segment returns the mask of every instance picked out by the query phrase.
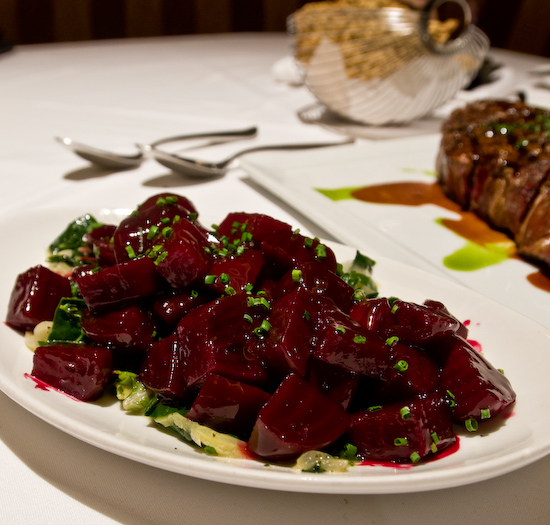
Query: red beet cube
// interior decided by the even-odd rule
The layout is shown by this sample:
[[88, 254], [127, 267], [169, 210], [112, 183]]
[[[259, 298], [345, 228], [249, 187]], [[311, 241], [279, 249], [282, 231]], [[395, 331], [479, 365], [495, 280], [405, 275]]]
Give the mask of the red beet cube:
[[72, 296], [70, 280], [55, 273], [43, 266], [38, 265], [17, 276], [9, 301], [6, 319], [6, 324], [17, 330], [24, 331], [31, 331], [40, 322], [53, 319], [55, 311], [61, 298]]
[[333, 401], [295, 374], [290, 374], [280, 385], [273, 395], [260, 411], [255, 425], [248, 443], [248, 449], [255, 455], [272, 461], [292, 459], [309, 450], [319, 450], [336, 441], [348, 428], [348, 415], [339, 404]]
[[444, 399], [438, 394], [431, 394], [424, 397], [413, 398], [380, 407], [375, 407], [353, 414], [348, 436], [350, 441], [357, 447], [359, 455], [365, 458], [384, 461], [411, 461], [415, 462], [431, 453], [435, 453], [447, 447], [456, 441], [452, 423], [451, 412]]
[[196, 398], [191, 408], [186, 415], [189, 419], [193, 420], [219, 431], [235, 435], [246, 440], [250, 435], [260, 409], [270, 399], [270, 394], [260, 389], [241, 382], [235, 381], [216, 375], [212, 375], [207, 377]]
[[[203, 383], [207, 375], [214, 373], [235, 380], [262, 387], [269, 381], [268, 375], [259, 357], [245, 352], [245, 345], [248, 339], [256, 336], [252, 331], [261, 323], [256, 317], [255, 309], [248, 306], [245, 293], [232, 296], [226, 296], [196, 308], [184, 317], [177, 327], [177, 338], [182, 354], [184, 379], [188, 386], [198, 387]], [[248, 322], [246, 315], [253, 317], [253, 323]]]
[[359, 374], [345, 370], [339, 367], [330, 365], [316, 359], [310, 359], [309, 368], [307, 379], [309, 383], [313, 385], [325, 395], [342, 406], [343, 410], [348, 410], [356, 392], [361, 378]]
[[231, 241], [242, 236], [243, 233], [249, 233], [252, 237], [252, 241], [260, 241], [275, 232], [281, 230], [291, 231], [292, 229], [290, 225], [266, 215], [255, 213], [235, 212], [229, 214], [220, 224], [217, 231], [219, 237], [225, 236]]
[[254, 285], [264, 262], [263, 257], [260, 251], [250, 249], [246, 249], [241, 255], [215, 258], [207, 274], [215, 276], [215, 281], [207, 286], [220, 294], [224, 293], [227, 286], [231, 287], [235, 292], [243, 292], [248, 284]]
[[101, 396], [111, 377], [112, 367], [112, 358], [110, 349], [76, 344], [38, 346], [34, 354], [32, 375], [47, 384], [83, 401], [91, 401]]
[[145, 256], [113, 265], [93, 273], [74, 277], [85, 303], [92, 312], [99, 312], [122, 307], [134, 301], [154, 294], [163, 283], [155, 268], [153, 261]]
[[[314, 334], [313, 319], [307, 314], [314, 308], [312, 296], [302, 288], [298, 288], [273, 303], [269, 317], [270, 328], [266, 335], [255, 344], [255, 348], [251, 351], [260, 355], [270, 373], [280, 381], [290, 373], [295, 372], [302, 377], [305, 376], [307, 365], [311, 352]], [[252, 342], [257, 342], [254, 338]]]
[[516, 395], [509, 381], [501, 372], [496, 369], [477, 351], [466, 341], [455, 335], [450, 341], [451, 348], [441, 374], [441, 387], [451, 398], [453, 418], [457, 421], [464, 421], [471, 418], [481, 421], [495, 416], [506, 408], [514, 403]]
[[139, 374], [140, 380], [151, 389], [165, 397], [178, 401], [185, 401], [187, 397], [187, 386], [183, 378], [182, 371], [182, 366], [179, 349], [175, 335], [175, 334], [155, 342], [148, 348], [146, 357], [141, 367]]
[[159, 273], [176, 289], [182, 289], [204, 277], [207, 273], [213, 259], [206, 251], [210, 243], [202, 231], [190, 221], [181, 219], [173, 225], [171, 233], [165, 242], [155, 264]]
[[289, 230], [279, 230], [262, 239], [261, 249], [266, 259], [273, 262], [282, 268], [288, 270], [313, 261], [319, 262], [329, 270], [335, 273], [337, 265], [336, 258], [333, 252], [328, 246], [324, 245], [317, 239], [308, 238], [298, 233], [293, 232]]
[[377, 379], [383, 378], [389, 365], [390, 353], [390, 346], [377, 334], [370, 331], [352, 318], [326, 301], [318, 314], [318, 326], [316, 334], [316, 344], [313, 349], [313, 354], [316, 358], [329, 364], [343, 368], [349, 371]]

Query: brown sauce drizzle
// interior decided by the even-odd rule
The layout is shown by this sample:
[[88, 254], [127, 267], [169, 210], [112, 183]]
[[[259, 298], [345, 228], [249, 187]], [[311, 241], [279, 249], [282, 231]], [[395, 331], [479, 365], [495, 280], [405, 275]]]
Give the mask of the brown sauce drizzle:
[[[474, 243], [481, 245], [505, 243], [510, 243], [510, 238], [503, 233], [492, 229], [488, 224], [472, 212], [463, 210], [459, 205], [447, 197], [438, 182], [431, 183], [415, 182], [396, 182], [362, 187], [353, 191], [352, 196], [356, 199], [369, 203], [414, 206], [419, 206], [427, 204], [432, 204], [460, 215], [460, 219], [441, 219], [441, 224], [462, 237]], [[528, 274], [527, 279], [530, 284], [546, 292], [550, 292], [550, 277], [541, 270]], [[518, 257], [511, 252], [510, 256]]]

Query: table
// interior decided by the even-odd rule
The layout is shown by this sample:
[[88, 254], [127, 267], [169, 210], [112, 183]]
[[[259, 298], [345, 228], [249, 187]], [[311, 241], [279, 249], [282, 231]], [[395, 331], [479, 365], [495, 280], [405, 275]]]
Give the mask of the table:
[[[255, 143], [334, 139], [335, 132], [300, 122], [296, 111], [314, 101], [306, 89], [273, 80], [272, 65], [290, 52], [289, 42], [283, 34], [196, 35], [198, 36], [25, 46], [0, 56], [0, 168], [1, 172], [0, 219], [25, 208], [52, 210], [71, 202], [76, 205], [132, 209], [149, 195], [162, 191], [174, 191], [188, 196], [204, 214], [220, 216], [237, 209], [271, 214], [317, 236], [327, 233], [253, 183], [241, 169], [233, 169], [222, 180], [186, 181], [150, 160], [136, 170], [114, 173], [102, 172], [60, 148], [53, 140], [54, 135], [68, 136], [100, 147], [131, 150], [132, 144], [184, 132], [245, 127], [254, 123], [261, 128]], [[43, 523], [130, 524], [215, 523], [268, 524], [293, 523], [460, 524], [470, 520], [487, 524], [550, 522], [550, 501], [547, 495], [550, 456], [511, 474], [469, 486], [432, 492], [391, 495], [321, 495], [278, 492], [227, 485], [177, 475], [125, 459], [86, 444], [41, 421], [0, 392], [0, 523], [15, 524]], [[528, 81], [527, 72], [534, 67], [547, 64], [547, 60], [493, 50], [493, 56], [515, 69], [515, 86]], [[223, 153], [229, 145], [214, 151]]]

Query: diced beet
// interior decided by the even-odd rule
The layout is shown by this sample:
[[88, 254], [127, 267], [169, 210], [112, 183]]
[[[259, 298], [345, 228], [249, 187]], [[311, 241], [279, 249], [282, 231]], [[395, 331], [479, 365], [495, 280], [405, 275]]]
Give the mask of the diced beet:
[[309, 383], [313, 385], [325, 395], [342, 406], [343, 409], [347, 411], [351, 404], [358, 386], [361, 377], [359, 374], [345, 370], [339, 367], [330, 365], [316, 359], [311, 359], [309, 363], [309, 369], [307, 379]]
[[313, 321], [308, 314], [314, 306], [313, 300], [309, 293], [302, 288], [297, 288], [272, 304], [269, 319], [270, 327], [264, 337], [259, 340], [255, 338], [250, 341], [252, 353], [259, 355], [272, 376], [280, 381], [290, 373], [295, 371], [301, 378], [305, 376], [308, 362], [311, 352], [314, 330]]
[[99, 315], [92, 314], [87, 308], [82, 311], [82, 328], [88, 338], [99, 345], [119, 349], [134, 348], [144, 350], [152, 343], [156, 327], [149, 314], [136, 304], [119, 310], [115, 310]]
[[[163, 193], [151, 197], [139, 206], [137, 210], [121, 221], [113, 235], [113, 246], [117, 262], [122, 262], [141, 255], [146, 255], [153, 246], [164, 244], [168, 231], [164, 229], [174, 227], [174, 222], [182, 219], [187, 221], [191, 213], [197, 212], [189, 208], [190, 203], [186, 198], [168, 193]], [[205, 230], [201, 228], [204, 236], [206, 236]]]
[[[261, 252], [257, 250], [246, 249], [242, 254], [224, 257], [215, 258], [207, 274], [216, 276], [214, 283], [207, 285], [212, 289], [221, 294], [223, 294], [227, 286], [229, 286], [238, 293], [243, 292], [248, 284], [254, 285], [264, 262]], [[224, 273], [227, 279], [220, 278]]]
[[467, 338], [469, 332], [468, 328], [453, 315], [449, 311], [446, 306], [442, 303], [434, 300], [429, 299], [424, 302], [425, 307], [433, 309], [446, 315], [451, 317], [459, 323], [459, 326], [455, 333], [459, 336], [465, 339]]
[[426, 306], [399, 300], [394, 301], [390, 306], [386, 299], [373, 299], [354, 305], [351, 312], [352, 317], [370, 329], [375, 331], [385, 338], [396, 336], [403, 342], [417, 346], [421, 346], [442, 339], [460, 330], [460, 322], [455, 318], [441, 310]]
[[111, 266], [90, 274], [77, 277], [75, 279], [87, 307], [93, 312], [101, 312], [110, 309], [119, 308], [132, 302], [153, 295], [164, 283], [156, 270], [153, 261], [146, 257], [140, 257]]
[[72, 296], [71, 286], [68, 278], [58, 275], [44, 266], [38, 265], [18, 275], [11, 293], [6, 318], [6, 325], [20, 331], [31, 331], [40, 322], [53, 319], [54, 313], [61, 298]]
[[516, 395], [508, 379], [490, 363], [466, 341], [455, 335], [450, 342], [452, 346], [441, 374], [441, 388], [449, 393], [453, 402], [452, 414], [455, 421], [463, 421], [472, 418], [480, 421], [495, 416], [514, 403]]
[[[197, 307], [185, 316], [177, 326], [177, 336], [183, 359], [183, 376], [187, 385], [195, 387], [200, 386], [209, 374], [214, 373], [235, 380], [262, 387], [269, 382], [269, 377], [259, 358], [245, 352], [245, 343], [251, 337], [256, 337], [253, 333], [254, 328], [259, 326], [261, 319], [257, 318], [256, 307], [250, 308], [247, 304], [247, 296], [243, 294], [224, 297]], [[253, 318], [252, 324], [245, 318], [245, 313]]]
[[395, 403], [358, 412], [352, 415], [352, 420], [348, 434], [349, 441], [357, 447], [359, 457], [382, 461], [411, 461], [415, 462], [431, 453], [439, 452], [455, 442], [456, 438], [453, 427], [450, 409], [443, 398], [437, 392], [430, 395], [407, 399], [401, 402]]
[[336, 441], [348, 428], [348, 416], [341, 406], [324, 395], [317, 389], [295, 374], [290, 374], [280, 385], [273, 395], [260, 411], [248, 444], [249, 451], [259, 457], [274, 461], [292, 459], [309, 450], [319, 450]]
[[111, 377], [112, 367], [112, 355], [109, 349], [78, 344], [40, 345], [34, 353], [32, 375], [43, 382], [76, 398], [83, 401], [91, 401], [101, 396]]
[[263, 405], [269, 400], [270, 394], [260, 389], [241, 382], [235, 381], [216, 375], [212, 375], [207, 377], [186, 417], [219, 431], [235, 435], [242, 439], [248, 440], [258, 414]]
[[261, 249], [266, 259], [275, 263], [283, 269], [287, 270], [304, 265], [313, 261], [318, 261], [330, 271], [335, 272], [337, 265], [336, 258], [333, 252], [328, 246], [324, 245], [317, 239], [308, 238], [300, 234], [285, 229], [276, 231], [262, 240]]
[[217, 232], [219, 237], [225, 236], [230, 240], [242, 235], [243, 231], [239, 229], [246, 223], [246, 227], [243, 227], [244, 231], [250, 233], [253, 241], [258, 242], [275, 232], [281, 230], [291, 231], [292, 229], [290, 224], [285, 223], [267, 215], [256, 213], [234, 212], [228, 214], [226, 218], [220, 223]]
[[155, 299], [152, 304], [152, 311], [166, 326], [175, 328], [181, 319], [190, 311], [197, 306], [203, 304], [209, 300], [203, 291], [195, 290], [191, 290], [179, 292], [173, 290]]
[[352, 372], [378, 379], [383, 377], [388, 367], [390, 352], [390, 348], [378, 334], [371, 332], [348, 315], [333, 306], [327, 301], [324, 308], [320, 309], [316, 338], [317, 342], [313, 349], [313, 355], [318, 359], [332, 365], [338, 366]]
[[183, 289], [206, 275], [211, 263], [212, 257], [205, 250], [209, 245], [208, 240], [195, 224], [187, 220], [182, 219], [172, 225], [172, 232], [164, 244], [162, 254], [156, 259], [156, 266], [159, 273], [176, 289]]
[[198, 211], [192, 202], [186, 197], [170, 192], [165, 192], [156, 194], [148, 198], [140, 205], [138, 207], [137, 212], [146, 215], [153, 209], [161, 209], [165, 207], [176, 206], [180, 206], [189, 212], [194, 213], [198, 215]]
[[281, 293], [286, 293], [298, 286], [301, 286], [316, 296], [328, 297], [344, 312], [348, 313], [354, 301], [354, 289], [348, 284], [318, 261], [311, 261], [300, 266], [301, 275], [298, 281], [295, 281], [293, 277], [293, 270], [289, 270], [281, 279], [279, 283]]
[[439, 386], [440, 376], [438, 367], [424, 352], [397, 342], [391, 344], [391, 355], [388, 368], [384, 378], [383, 384], [380, 388], [377, 393], [378, 398], [387, 401], [392, 401], [397, 398], [410, 397], [432, 392]]
[[99, 266], [111, 266], [117, 263], [114, 248], [114, 244], [111, 240], [116, 230], [116, 225], [105, 224], [98, 227], [83, 235], [83, 241], [91, 245], [95, 257]]
[[186, 400], [188, 392], [187, 386], [183, 378], [179, 347], [177, 341], [175, 334], [169, 336], [151, 344], [147, 351], [147, 355], [142, 364], [139, 373], [140, 380], [151, 389], [162, 396], [168, 399], [181, 402]]

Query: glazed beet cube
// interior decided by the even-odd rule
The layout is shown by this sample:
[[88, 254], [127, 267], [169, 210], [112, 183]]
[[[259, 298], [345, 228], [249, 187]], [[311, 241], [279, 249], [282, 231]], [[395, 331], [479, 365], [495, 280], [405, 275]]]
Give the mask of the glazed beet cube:
[[82, 240], [92, 246], [92, 250], [99, 266], [111, 266], [117, 263], [114, 248], [114, 244], [111, 240], [117, 227], [114, 225], [105, 224], [94, 229], [84, 235]]
[[339, 404], [331, 400], [314, 387], [295, 374], [290, 374], [280, 385], [273, 395], [260, 411], [255, 425], [248, 443], [248, 448], [254, 455], [274, 461], [292, 459], [309, 450], [319, 450], [336, 441], [348, 428], [348, 416]]
[[182, 289], [204, 278], [213, 260], [206, 250], [209, 246], [209, 241], [196, 225], [189, 221], [183, 219], [173, 224], [171, 233], [165, 242], [156, 262], [157, 271], [176, 289]]
[[469, 332], [468, 328], [453, 315], [449, 311], [444, 304], [438, 301], [433, 300], [429, 299], [424, 302], [424, 306], [431, 309], [435, 310], [446, 315], [450, 317], [455, 321], [459, 323], [459, 326], [455, 333], [459, 336], [465, 339], [467, 338]]
[[207, 285], [212, 289], [222, 295], [228, 286], [236, 292], [243, 292], [246, 286], [250, 284], [254, 285], [264, 262], [263, 257], [260, 251], [250, 249], [246, 249], [241, 255], [215, 258], [208, 272], [209, 275], [215, 276], [214, 282]]
[[308, 382], [314, 386], [325, 395], [342, 406], [343, 409], [347, 411], [350, 406], [358, 387], [361, 376], [359, 374], [345, 370], [339, 367], [330, 365], [316, 359], [311, 359], [309, 363], [309, 369], [307, 377]]
[[112, 360], [111, 351], [105, 348], [75, 344], [38, 346], [34, 354], [32, 375], [47, 384], [83, 401], [91, 401], [101, 396], [111, 377], [112, 367]]
[[340, 367], [352, 372], [378, 379], [383, 377], [388, 367], [390, 352], [390, 346], [377, 334], [368, 330], [348, 315], [333, 306], [328, 301], [318, 314], [318, 326], [316, 334], [316, 342], [312, 353], [318, 359], [332, 365]]
[[93, 312], [100, 312], [115, 308], [119, 308], [132, 302], [152, 295], [163, 285], [163, 281], [158, 274], [152, 259], [142, 257], [113, 265], [93, 273], [74, 277], [87, 306]]
[[139, 306], [135, 305], [118, 310], [114, 310], [100, 315], [93, 315], [87, 308], [82, 311], [82, 328], [88, 338], [99, 345], [111, 348], [126, 349], [145, 349], [152, 343], [156, 327], [149, 314]]
[[496, 369], [478, 352], [466, 341], [455, 335], [449, 342], [452, 346], [441, 374], [441, 387], [443, 391], [447, 391], [452, 400], [452, 410], [453, 418], [457, 421], [464, 421], [471, 418], [481, 421], [495, 416], [506, 408], [514, 403], [516, 395], [509, 381], [501, 372]]
[[280, 291], [285, 293], [299, 286], [303, 287], [314, 295], [330, 298], [336, 305], [339, 308], [345, 312], [349, 311], [353, 303], [354, 297], [354, 289], [348, 284], [318, 261], [311, 261], [300, 266], [298, 276], [294, 270], [290, 270], [279, 280]]
[[312, 311], [314, 302], [310, 294], [302, 288], [296, 288], [295, 290], [273, 303], [269, 317], [270, 328], [266, 335], [258, 341], [255, 348], [251, 351], [259, 355], [271, 374], [281, 380], [291, 372], [295, 372], [301, 377], [305, 376], [308, 360], [310, 356], [314, 334], [313, 320], [308, 313]]
[[[122, 262], [141, 255], [146, 255], [156, 245], [163, 244], [167, 237], [168, 228], [172, 228], [175, 221], [182, 219], [186, 220], [191, 213], [196, 213], [195, 209], [190, 209], [191, 203], [183, 197], [168, 193], [163, 193], [151, 197], [139, 206], [137, 210], [121, 221], [113, 235], [113, 247], [117, 262]], [[204, 235], [207, 234], [201, 229]]]
[[391, 401], [397, 398], [410, 397], [426, 393], [433, 392], [439, 385], [440, 378], [439, 369], [433, 361], [423, 352], [415, 348], [406, 346], [398, 342], [391, 343], [391, 351], [389, 365], [385, 375], [383, 384], [377, 392], [377, 397], [386, 401]]
[[458, 320], [445, 312], [428, 306], [397, 300], [390, 305], [385, 299], [375, 299], [354, 305], [351, 314], [354, 318], [370, 329], [376, 331], [383, 337], [397, 336], [403, 342], [414, 345], [420, 346], [440, 340], [458, 331], [461, 325]]
[[162, 396], [179, 402], [186, 401], [188, 392], [187, 387], [182, 374], [182, 366], [179, 349], [176, 336], [172, 335], [155, 342], [151, 344], [147, 351], [147, 354], [140, 369], [139, 376], [141, 381], [150, 388]]
[[262, 239], [261, 248], [266, 260], [274, 262], [282, 268], [288, 270], [296, 267], [300, 267], [305, 264], [314, 261], [318, 261], [330, 271], [335, 272], [337, 265], [336, 259], [332, 250], [317, 239], [308, 238], [298, 233], [293, 232], [289, 230], [279, 230]]
[[380, 407], [375, 407], [353, 414], [352, 421], [348, 434], [349, 441], [357, 447], [359, 456], [373, 460], [390, 461], [411, 461], [415, 462], [428, 455], [442, 450], [455, 442], [456, 438], [453, 428], [450, 410], [442, 397], [437, 392], [424, 397], [413, 398]]
[[191, 290], [180, 292], [173, 290], [154, 300], [152, 304], [152, 311], [165, 325], [171, 328], [175, 328], [181, 319], [194, 308], [208, 301], [208, 297], [202, 291], [191, 289]]
[[20, 331], [31, 331], [40, 322], [53, 319], [54, 313], [61, 298], [72, 296], [70, 281], [65, 277], [60, 276], [43, 266], [38, 265], [17, 276], [9, 301], [6, 322], [8, 326]]
[[219, 431], [231, 434], [247, 440], [250, 435], [260, 409], [270, 399], [270, 394], [258, 388], [237, 381], [233, 381], [217, 375], [212, 375], [207, 377], [186, 417]]
[[292, 229], [290, 225], [266, 215], [255, 213], [235, 212], [229, 214], [219, 225], [217, 232], [219, 237], [226, 236], [230, 241], [242, 236], [243, 233], [249, 233], [252, 237], [252, 241], [258, 242], [275, 232], [281, 230], [291, 231]]
[[[210, 373], [214, 373], [235, 380], [262, 387], [270, 380], [258, 356], [245, 352], [245, 345], [248, 339], [255, 336], [252, 330], [260, 324], [260, 320], [255, 318], [255, 309], [248, 306], [245, 293], [232, 296], [226, 296], [196, 308], [184, 317], [177, 327], [177, 339], [182, 353], [184, 381], [191, 387], [199, 387]], [[245, 315], [249, 315], [254, 319], [251, 324]]]

